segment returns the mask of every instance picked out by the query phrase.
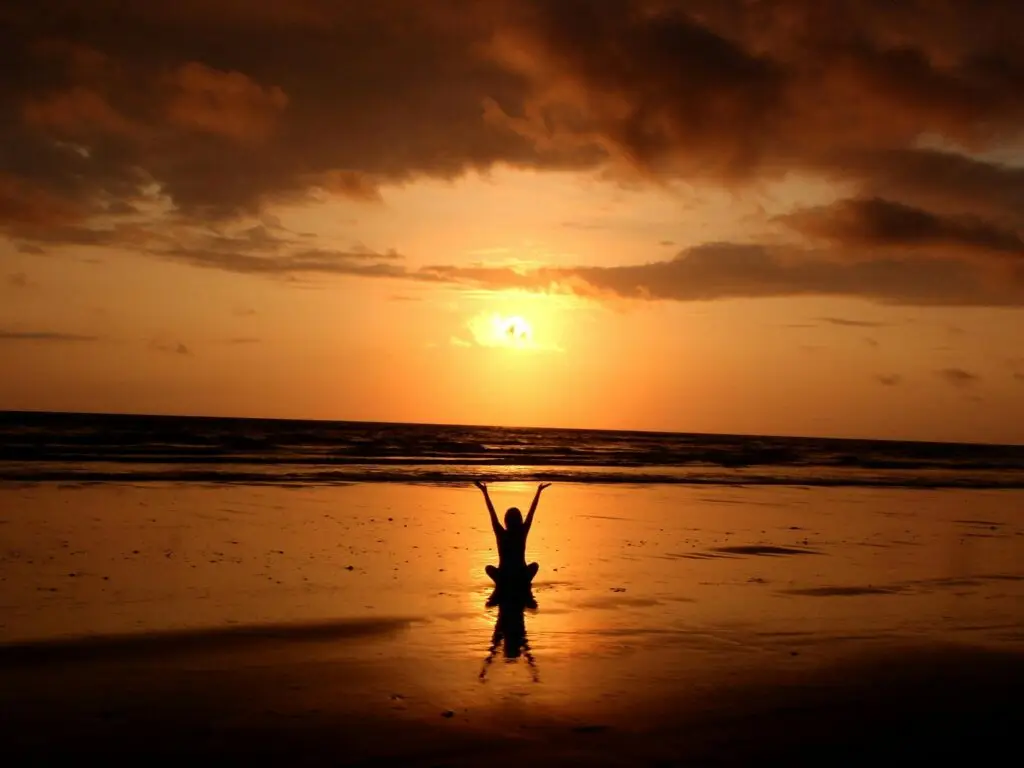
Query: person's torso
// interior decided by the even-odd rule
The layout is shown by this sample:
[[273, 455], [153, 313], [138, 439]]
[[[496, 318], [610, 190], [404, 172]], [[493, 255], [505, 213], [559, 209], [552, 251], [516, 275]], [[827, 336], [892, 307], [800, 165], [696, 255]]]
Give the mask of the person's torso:
[[521, 565], [525, 564], [525, 553], [526, 539], [525, 534], [514, 533], [505, 530], [499, 538], [498, 544], [500, 565]]

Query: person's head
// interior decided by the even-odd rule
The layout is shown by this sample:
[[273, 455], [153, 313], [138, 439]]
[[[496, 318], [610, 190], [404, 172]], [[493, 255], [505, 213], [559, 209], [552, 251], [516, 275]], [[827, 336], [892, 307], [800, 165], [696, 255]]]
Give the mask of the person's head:
[[523, 519], [521, 511], [517, 507], [512, 507], [507, 510], [504, 517], [505, 527], [509, 530], [517, 530], [523, 528]]

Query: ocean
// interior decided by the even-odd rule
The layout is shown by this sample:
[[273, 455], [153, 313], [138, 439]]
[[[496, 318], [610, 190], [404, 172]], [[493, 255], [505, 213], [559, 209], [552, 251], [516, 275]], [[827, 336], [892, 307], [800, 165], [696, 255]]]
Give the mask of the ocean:
[[352, 422], [28, 412], [0, 412], [0, 481], [22, 483], [163, 482], [229, 484], [324, 485], [370, 482], [457, 485], [476, 480], [646, 484], [775, 485], [935, 488], [1024, 488], [1024, 446], [987, 445], [818, 438]]

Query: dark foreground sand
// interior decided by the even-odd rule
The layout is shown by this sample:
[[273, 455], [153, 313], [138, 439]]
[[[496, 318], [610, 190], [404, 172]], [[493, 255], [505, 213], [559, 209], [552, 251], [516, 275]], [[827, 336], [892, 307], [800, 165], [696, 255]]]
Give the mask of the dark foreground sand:
[[[537, 611], [503, 612], [484, 606], [489, 589], [482, 567], [494, 558], [486, 518], [472, 489], [363, 486], [311, 489], [145, 487], [37, 488], [0, 489], [0, 752], [6, 765], [103, 757], [119, 763], [216, 759], [233, 763], [442, 766], [860, 764], [956, 759], [971, 764], [1016, 761], [1024, 720], [1024, 493], [806, 489], [552, 488], [529, 546], [543, 567], [536, 584]], [[497, 487], [496, 502], [519, 502], [529, 488]]]
[[583, 696], [554, 707], [494, 697], [451, 709], [414, 691], [387, 691], [413, 659], [347, 659], [338, 646], [369, 646], [400, 627], [379, 623], [236, 635], [200, 634], [131, 642], [8, 647], [0, 655], [0, 716], [5, 758], [17, 761], [105, 759], [141, 762], [202, 759], [289, 764], [452, 766], [504, 765], [640, 765], [861, 764], [896, 760], [914, 762], [951, 758], [974, 764], [1007, 759], [1017, 753], [1024, 716], [1024, 654], [967, 647], [884, 647], [857, 649], [809, 664], [774, 665], [711, 673], [700, 669], [703, 652], [689, 651], [695, 674], [670, 689], [619, 691], [613, 701], [596, 701], [582, 684]]

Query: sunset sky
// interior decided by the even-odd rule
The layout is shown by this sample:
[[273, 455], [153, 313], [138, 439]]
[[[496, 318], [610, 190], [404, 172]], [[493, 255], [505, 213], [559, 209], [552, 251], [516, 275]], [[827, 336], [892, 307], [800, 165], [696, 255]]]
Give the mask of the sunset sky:
[[0, 409], [71, 410], [1024, 442], [1024, 45], [1024, 2], [963, 0], [185, 0], [172, 2], [0, 0]]

